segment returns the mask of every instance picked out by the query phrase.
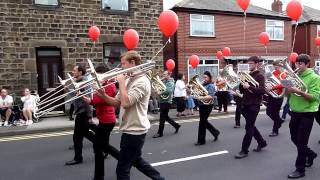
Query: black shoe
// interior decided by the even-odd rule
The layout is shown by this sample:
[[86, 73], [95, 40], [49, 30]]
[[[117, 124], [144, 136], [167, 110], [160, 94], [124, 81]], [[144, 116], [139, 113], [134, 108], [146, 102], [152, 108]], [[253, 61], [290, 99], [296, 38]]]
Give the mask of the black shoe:
[[240, 128], [240, 125], [235, 125], [234, 128]]
[[217, 132], [214, 136], [214, 140], [212, 141], [217, 141], [218, 139], [218, 135], [219, 137], [220, 132]]
[[74, 150], [74, 146], [72, 145], [67, 148], [70, 150]]
[[94, 176], [93, 180], [104, 180], [104, 177], [97, 177], [99, 178], [95, 177]]
[[158, 138], [163, 136], [163, 135], [157, 133], [157, 135], [156, 133], [153, 137], [152, 135], [153, 138]]
[[260, 152], [263, 148], [267, 146], [267, 143], [265, 142], [262, 144], [260, 144], [256, 147], [258, 148], [253, 149], [254, 152]]
[[67, 162], [66, 161], [65, 165], [73, 165], [80, 164], [84, 161], [82, 160], [72, 160]]
[[200, 143], [198, 142], [193, 145], [198, 146], [205, 145], [205, 143]]
[[107, 159], [108, 155], [108, 153], [104, 152], [103, 155], [104, 159]]
[[295, 171], [289, 174], [288, 177], [289, 179], [293, 179], [300, 178], [305, 176], [305, 173], [304, 172], [300, 172], [296, 170]]
[[314, 153], [313, 154], [307, 157], [306, 165], [304, 166], [309, 167], [311, 167], [313, 164], [314, 159], [318, 156], [316, 155], [318, 154]]
[[278, 133], [276, 132], [272, 132], [273, 133], [269, 134], [269, 137], [273, 137], [278, 136]]
[[181, 126], [182, 125], [178, 125], [178, 126], [175, 131], [175, 135], [176, 134], [178, 133]]
[[318, 142], [320, 145], [320, 140]]
[[236, 155], [235, 154], [235, 159], [240, 159], [244, 158], [248, 156], [248, 153], [246, 153], [242, 151], [240, 152]]

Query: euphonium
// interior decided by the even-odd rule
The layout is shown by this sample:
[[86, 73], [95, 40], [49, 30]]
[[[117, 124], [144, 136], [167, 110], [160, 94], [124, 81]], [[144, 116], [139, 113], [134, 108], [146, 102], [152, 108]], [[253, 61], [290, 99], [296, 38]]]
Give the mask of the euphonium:
[[243, 97], [243, 94], [241, 94], [238, 88], [240, 83], [238, 75], [234, 72], [233, 67], [231, 64], [225, 66], [220, 75], [225, 80], [227, 85], [230, 89], [234, 90], [238, 97]]
[[151, 86], [162, 99], [166, 99], [169, 98], [170, 95], [163, 95], [163, 93], [166, 89], [166, 86], [165, 85], [159, 77], [159, 72], [150, 71], [147, 73], [146, 74], [151, 83]]
[[239, 78], [241, 84], [245, 84], [247, 83], [252, 86], [257, 87], [259, 86], [259, 83], [247, 72], [241, 71], [243, 72], [238, 72]]
[[[191, 93], [191, 97], [192, 96], [197, 99], [198, 98], [203, 96], [207, 96], [208, 95], [208, 91], [203, 87], [201, 83], [198, 79], [198, 75], [194, 75], [196, 76], [193, 76], [189, 82], [190, 89]], [[208, 104], [212, 104], [213, 100], [214, 99], [209, 99], [211, 100], [200, 100], [203, 104], [208, 105]]]
[[[267, 65], [267, 63], [265, 63], [260, 67], [263, 68], [264, 72], [266, 76], [265, 87], [268, 89], [272, 89], [272, 87], [276, 86], [281, 84], [280, 80], [276, 77], [273, 74], [270, 70]], [[278, 95], [277, 90], [272, 90], [268, 91], [268, 94], [272, 96], [274, 98], [281, 98], [283, 97], [285, 92], [283, 88], [283, 90], [281, 94], [279, 94]]]
[[[295, 72], [299, 69], [295, 69], [297, 70], [295, 71], [294, 72], [288, 62], [288, 59], [287, 59], [280, 61], [280, 65], [286, 72], [286, 77], [283, 79], [280, 80], [288, 80], [292, 83], [293, 87], [294, 87], [306, 93], [308, 92], [307, 86], [305, 84], [299, 77]], [[299, 95], [295, 93], [295, 95], [299, 96], [301, 95]], [[281, 75], [280, 78], [282, 78]]]

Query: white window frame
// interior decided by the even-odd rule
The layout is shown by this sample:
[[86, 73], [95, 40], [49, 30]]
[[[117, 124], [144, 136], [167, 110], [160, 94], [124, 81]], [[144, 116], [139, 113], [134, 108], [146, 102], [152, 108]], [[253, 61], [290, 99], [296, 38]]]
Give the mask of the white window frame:
[[[200, 57], [199, 56], [200, 60], [199, 64], [197, 68], [200, 67], [217, 67], [217, 73], [219, 76], [219, 68], [220, 63], [219, 59], [213, 58], [209, 58], [211, 57], [207, 58]], [[193, 70], [192, 66], [190, 64], [189, 59], [187, 60], [188, 66], [188, 74], [187, 79], [188, 77], [188, 83], [190, 80], [190, 69]], [[216, 64], [205, 64], [206, 60], [213, 60], [219, 62]], [[202, 80], [202, 74], [199, 74], [199, 75]], [[213, 76], [214, 73], [210, 72], [212, 76]], [[200, 64], [200, 63], [202, 59], [202, 64]], [[213, 78], [215, 77], [211, 77]]]
[[[190, 30], [190, 36], [199, 37], [215, 37], [215, 19], [213, 15], [208, 15], [194, 14], [190, 14], [190, 27], [189, 32]], [[205, 22], [203, 21], [211, 22], [208, 20], [203, 20], [203, 17], [206, 16], [212, 16], [213, 30], [213, 34], [211, 35], [200, 35], [192, 34], [192, 15], [198, 15], [202, 16], [202, 20], [200, 21]], [[199, 21], [198, 19], [197, 21]]]
[[36, 1], [38, 0], [33, 0], [34, 4], [34, 5], [45, 6], [58, 6], [60, 2], [58, 1], [60, 0], [56, 0], [57, 4], [51, 4], [47, 3], [47, 4], [39, 2], [37, 3]]
[[[101, 6], [103, 10], [118, 11], [129, 11], [129, 1], [131, 0], [126, 0], [126, 8], [128, 9], [113, 9], [111, 6], [110, 9], [108, 7], [107, 9], [104, 3], [104, 1], [107, 1], [105, 0], [101, 0]], [[117, 1], [121, 1], [119, 0], [114, 0]]]
[[317, 25], [317, 30], [316, 34], [317, 32], [316, 37], [320, 37], [320, 25]]
[[[284, 39], [285, 34], [283, 33], [285, 33], [284, 28], [284, 21], [277, 20], [267, 19], [266, 18], [265, 25], [265, 31], [268, 32], [267, 29], [267, 27], [271, 27], [266, 24], [268, 24], [268, 20], [269, 21], [281, 22], [282, 24], [283, 37], [278, 39], [277, 39], [273, 37], [272, 38], [270, 34], [269, 33], [270, 40], [272, 40], [283, 41]], [[276, 26], [271, 26], [273, 27], [273, 31], [274, 31], [274, 27]]]

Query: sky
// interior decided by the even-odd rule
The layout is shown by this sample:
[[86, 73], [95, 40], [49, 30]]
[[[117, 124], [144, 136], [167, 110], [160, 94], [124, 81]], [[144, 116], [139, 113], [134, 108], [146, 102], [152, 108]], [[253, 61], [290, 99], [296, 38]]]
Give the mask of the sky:
[[[258, 6], [271, 10], [271, 5], [274, 0], [251, 0], [250, 3], [255, 5]], [[318, 9], [320, 10], [320, 0], [298, 0], [304, 5], [306, 5], [313, 8]], [[164, 4], [164, 9], [168, 9], [174, 5], [176, 3], [182, 1], [180, 0], [163, 0]], [[287, 3], [291, 1], [289, 0], [282, 0], [283, 4], [283, 10], [285, 10]], [[212, 0], [213, 2], [215, 1], [213, 0]], [[200, 1], [202, 0], [198, 0]]]

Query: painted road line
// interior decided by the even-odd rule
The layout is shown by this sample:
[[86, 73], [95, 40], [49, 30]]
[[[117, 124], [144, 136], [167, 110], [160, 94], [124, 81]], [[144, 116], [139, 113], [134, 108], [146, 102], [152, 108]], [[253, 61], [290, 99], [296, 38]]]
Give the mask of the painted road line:
[[210, 153], [194, 156], [193, 156], [182, 158], [172, 160], [164, 161], [150, 164], [153, 166], [153, 167], [165, 165], [170, 164], [181, 162], [188, 161], [192, 160], [199, 159], [207, 157], [219, 155], [224, 154], [230, 153], [228, 151], [224, 150], [225, 151], [221, 151]]

